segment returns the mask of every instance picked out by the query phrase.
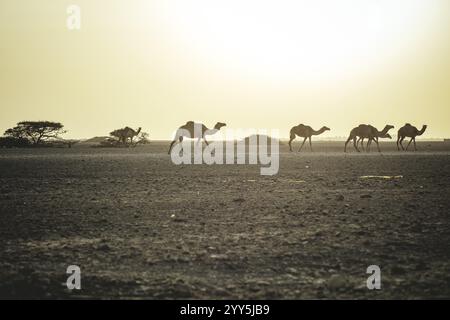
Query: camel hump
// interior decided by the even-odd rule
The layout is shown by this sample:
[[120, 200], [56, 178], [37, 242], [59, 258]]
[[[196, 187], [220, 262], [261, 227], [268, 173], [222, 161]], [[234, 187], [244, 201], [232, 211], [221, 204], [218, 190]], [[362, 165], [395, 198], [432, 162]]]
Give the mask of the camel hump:
[[405, 126], [411, 126], [411, 124], [409, 123], [405, 123]]
[[194, 123], [194, 121], [188, 121], [187, 120], [186, 125], [193, 125]]

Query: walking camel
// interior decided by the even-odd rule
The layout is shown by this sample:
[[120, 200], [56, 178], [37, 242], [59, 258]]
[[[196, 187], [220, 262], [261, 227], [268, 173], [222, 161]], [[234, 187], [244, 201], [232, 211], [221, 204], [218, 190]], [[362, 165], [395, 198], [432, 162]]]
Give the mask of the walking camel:
[[405, 150], [402, 143], [405, 138], [407, 137], [411, 138], [406, 148], [407, 151], [409, 146], [410, 146], [411, 142], [414, 142], [414, 151], [417, 151], [416, 142], [415, 140], [416, 136], [420, 136], [424, 133], [427, 128], [427, 125], [423, 125], [421, 130], [419, 130], [414, 126], [408, 123], [405, 124], [405, 125], [398, 130], [397, 146], [399, 151], [400, 151], [400, 145], [403, 151], [404, 150]]
[[352, 139], [355, 150], [356, 149], [359, 153], [360, 151], [357, 146], [357, 137], [359, 137], [358, 142], [361, 141], [363, 151], [364, 151], [363, 140], [367, 138], [368, 140], [366, 149], [369, 151], [372, 140], [373, 142], [374, 140], [377, 145], [378, 152], [382, 152], [379, 147], [378, 138], [392, 138], [387, 132], [391, 129], [395, 127], [391, 125], [386, 125], [382, 131], [377, 130], [376, 128], [370, 125], [360, 124], [359, 126], [352, 129], [348, 138], [345, 144], [344, 151], [346, 153], [347, 145]]
[[130, 142], [132, 145], [134, 137], [138, 136], [141, 131], [141, 127], [138, 128], [137, 131], [129, 127], [125, 127], [122, 132], [122, 138], [124, 143], [126, 143], [130, 138]]
[[[364, 152], [364, 139], [368, 138], [369, 140], [367, 141], [366, 150], [370, 151], [371, 142], [373, 141], [378, 142], [379, 137], [380, 138], [385, 138], [392, 139], [392, 137], [388, 132], [384, 133], [379, 131], [374, 127], [370, 125], [368, 125], [370, 129], [370, 134], [372, 135], [372, 139], [368, 136], [360, 136], [356, 144], [358, 146], [361, 141], [361, 147]], [[391, 126], [392, 127], [391, 129], [395, 127]]]
[[226, 126], [226, 124], [221, 122], [216, 123], [213, 129], [208, 129], [205, 125], [200, 123], [196, 123], [193, 121], [188, 121], [185, 125], [181, 126], [177, 131], [174, 140], [171, 142], [168, 153], [170, 154], [173, 146], [177, 141], [182, 142], [184, 137], [188, 138], [197, 139], [197, 144], [203, 139], [207, 145], [209, 144], [206, 139], [206, 135], [212, 135], [218, 132], [222, 127]]
[[289, 147], [291, 152], [292, 152], [292, 147], [291, 145], [292, 141], [297, 137], [295, 136], [303, 137], [304, 139], [298, 151], [299, 153], [308, 138], [309, 142], [311, 151], [312, 151], [312, 146], [311, 137], [314, 135], [319, 135], [326, 131], [330, 130], [331, 129], [325, 126], [324, 126], [319, 130], [317, 131], [313, 129], [309, 126], [301, 124], [298, 125], [291, 128], [290, 133]]
[[133, 129], [129, 127], [124, 127], [126, 128], [118, 129], [110, 133], [110, 135], [117, 137], [121, 143], [125, 145], [128, 141], [130, 138], [130, 143], [132, 144], [134, 137], [138, 136], [141, 131], [141, 127], [140, 127], [136, 130]]

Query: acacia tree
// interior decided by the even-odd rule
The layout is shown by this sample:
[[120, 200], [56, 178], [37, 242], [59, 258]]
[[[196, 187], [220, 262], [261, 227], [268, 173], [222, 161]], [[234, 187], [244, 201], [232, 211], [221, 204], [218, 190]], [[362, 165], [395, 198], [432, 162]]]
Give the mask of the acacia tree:
[[139, 136], [138, 137], [138, 142], [137, 140], [136, 144], [148, 144], [150, 143], [149, 134], [146, 132], [141, 132]]
[[30, 141], [32, 145], [38, 145], [43, 143], [51, 139], [59, 138], [59, 135], [65, 133], [63, 124], [57, 122], [41, 121], [24, 121], [19, 123], [13, 128], [11, 128], [5, 131], [4, 135], [7, 136], [19, 139], [26, 139]]

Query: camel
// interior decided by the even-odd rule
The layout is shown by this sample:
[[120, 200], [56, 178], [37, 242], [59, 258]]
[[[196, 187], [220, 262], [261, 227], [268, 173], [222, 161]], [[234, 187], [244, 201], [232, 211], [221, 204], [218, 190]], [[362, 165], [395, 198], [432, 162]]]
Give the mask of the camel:
[[125, 144], [130, 138], [130, 142], [132, 145], [134, 137], [138, 136], [141, 131], [141, 127], [138, 128], [137, 131], [129, 127], [125, 127], [122, 132], [122, 138]]
[[205, 125], [200, 123], [196, 123], [193, 121], [188, 121], [187, 123], [179, 128], [176, 133], [174, 140], [171, 142], [168, 153], [170, 154], [173, 146], [177, 141], [182, 142], [184, 137], [188, 138], [197, 139], [197, 144], [203, 139], [207, 145], [209, 144], [205, 137], [208, 135], [212, 135], [218, 132], [222, 127], [226, 126], [226, 124], [221, 122], [216, 123], [213, 129], [208, 129]]
[[366, 146], [366, 150], [370, 152], [370, 146], [372, 141], [376, 142], [378, 147], [378, 151], [379, 151], [378, 140], [380, 138], [385, 138], [392, 139], [391, 134], [387, 133], [389, 130], [394, 128], [394, 126], [388, 125], [386, 125], [384, 129], [381, 131], [379, 131], [374, 127], [370, 125], [366, 125], [368, 126], [370, 130], [365, 132], [362, 129], [361, 133], [364, 136], [360, 136], [356, 144], [357, 146], [361, 141], [361, 147], [364, 152], [364, 139], [368, 138], [369, 139]]
[[374, 126], [362, 124], [352, 129], [348, 138], [345, 144], [344, 152], [346, 152], [347, 145], [351, 139], [355, 148], [359, 153], [360, 151], [357, 146], [357, 137], [359, 137], [363, 144], [363, 140], [366, 138], [370, 139], [367, 144], [367, 149], [370, 149], [371, 141], [375, 141], [377, 145], [378, 151], [381, 152], [379, 147], [378, 138], [392, 138], [387, 132], [391, 129], [395, 127], [391, 125], [386, 125], [382, 131], [378, 131]]
[[129, 141], [127, 140], [130, 139], [130, 143], [132, 144], [134, 137], [138, 136], [141, 131], [141, 127], [138, 128], [137, 131], [129, 127], [125, 127], [125, 128], [114, 130], [116, 131], [111, 132], [111, 135], [118, 137], [119, 141], [124, 144], [125, 144]]
[[411, 142], [414, 142], [414, 151], [417, 151], [416, 142], [415, 140], [416, 136], [420, 136], [424, 133], [427, 128], [427, 125], [423, 125], [421, 130], [419, 130], [414, 126], [408, 123], [405, 124], [405, 125], [398, 130], [397, 146], [399, 151], [400, 151], [400, 145], [403, 151], [404, 150], [405, 150], [402, 144], [403, 140], [407, 137], [411, 138], [406, 148], [407, 151], [409, 146], [410, 146]]
[[291, 145], [292, 141], [297, 137], [295, 136], [303, 137], [304, 139], [298, 151], [299, 152], [300, 152], [307, 139], [309, 139], [309, 143], [311, 151], [312, 151], [312, 146], [311, 137], [314, 135], [319, 135], [328, 130], [330, 130], [330, 128], [323, 126], [320, 130], [316, 131], [317, 130], [312, 129], [312, 127], [301, 124], [298, 125], [291, 128], [290, 133], [289, 147], [291, 152], [292, 152], [292, 147]]

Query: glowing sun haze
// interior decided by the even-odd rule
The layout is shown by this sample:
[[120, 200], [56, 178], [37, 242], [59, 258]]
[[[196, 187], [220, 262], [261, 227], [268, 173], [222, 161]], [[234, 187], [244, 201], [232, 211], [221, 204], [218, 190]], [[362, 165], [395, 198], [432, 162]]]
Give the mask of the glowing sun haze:
[[[21, 120], [51, 120], [63, 122], [69, 132], [68, 137], [85, 138], [107, 134], [115, 128], [126, 126], [141, 127], [150, 133], [150, 139], [170, 139], [175, 128], [189, 120], [200, 121], [211, 127], [218, 121], [226, 122], [229, 128], [280, 128], [281, 137], [287, 137], [290, 128], [299, 123], [309, 124], [317, 129], [324, 125], [332, 128], [323, 137], [345, 136], [358, 123], [370, 123], [380, 128], [389, 123], [398, 127], [409, 121], [419, 127], [423, 124], [429, 125], [428, 137], [450, 137], [450, 2], [446, 0], [318, 0], [311, 1], [216, 0], [99, 0], [59, 1], [1, 0], [0, 5], [0, 131], [5, 130]], [[66, 9], [71, 3], [81, 6], [81, 31], [69, 31], [66, 27]]]

